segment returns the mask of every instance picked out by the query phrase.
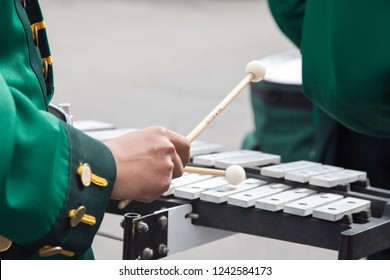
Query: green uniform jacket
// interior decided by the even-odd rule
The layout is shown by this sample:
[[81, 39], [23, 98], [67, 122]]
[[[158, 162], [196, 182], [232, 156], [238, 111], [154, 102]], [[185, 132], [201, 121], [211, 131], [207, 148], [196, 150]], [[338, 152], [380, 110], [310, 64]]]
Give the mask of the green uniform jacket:
[[[90, 257], [90, 246], [100, 224], [110, 197], [116, 173], [114, 158], [106, 146], [63, 122], [46, 111], [53, 92], [52, 60], [46, 38], [46, 29], [37, 1], [0, 0], [0, 156], [0, 235], [2, 246], [0, 255], [1, 259], [19, 259], [40, 258], [40, 254], [48, 258], [83, 259], [86, 253]], [[105, 187], [98, 186], [93, 183], [87, 187], [83, 185], [77, 172], [79, 166], [86, 163], [90, 165], [93, 173], [106, 179], [109, 184]], [[81, 222], [71, 227], [72, 211], [85, 206], [87, 217], [95, 221], [91, 223]], [[13, 245], [4, 247], [8, 243]]]
[[269, 6], [274, 17], [281, 30], [301, 49], [302, 58], [303, 93], [319, 107], [341, 123], [353, 130], [368, 135], [378, 137], [390, 137], [390, 1], [386, 0], [369, 1], [365, 0], [269, 0]]

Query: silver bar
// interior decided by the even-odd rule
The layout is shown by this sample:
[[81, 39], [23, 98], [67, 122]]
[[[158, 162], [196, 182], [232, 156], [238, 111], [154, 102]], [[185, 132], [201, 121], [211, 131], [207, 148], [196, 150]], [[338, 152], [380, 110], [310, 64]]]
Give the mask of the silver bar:
[[171, 195], [174, 193], [174, 189], [178, 187], [180, 187], [197, 182], [212, 178], [214, 176], [210, 175], [191, 173], [192, 174], [185, 173], [185, 175], [174, 179], [171, 182], [170, 188], [164, 193], [163, 192], [162, 196], [166, 196]]
[[302, 199], [291, 202], [284, 205], [283, 212], [300, 216], [307, 216], [312, 214], [314, 209], [332, 202], [343, 199], [343, 196], [341, 195], [329, 193], [320, 193], [313, 195], [309, 196]]
[[319, 165], [321, 166], [317, 166], [305, 169], [287, 172], [286, 171], [285, 178], [287, 180], [294, 181], [298, 182], [305, 183], [309, 182], [310, 177], [311, 177], [331, 172], [342, 170], [343, 168], [327, 165]]
[[247, 167], [262, 166], [272, 164], [276, 164], [280, 162], [281, 157], [278, 155], [269, 154], [265, 153], [257, 152], [257, 153], [246, 155], [244, 155], [240, 157], [226, 158], [218, 160], [215, 161], [215, 167], [220, 168], [226, 168], [232, 165], [239, 165], [243, 167]]
[[305, 161], [301, 160], [303, 161], [298, 161], [287, 163], [269, 166], [261, 168], [261, 175], [277, 178], [282, 178], [284, 177], [286, 172], [288, 172], [303, 169], [321, 165], [320, 163]]
[[345, 214], [350, 214], [357, 213], [370, 208], [371, 201], [355, 198], [349, 197], [344, 199], [343, 199], [321, 207], [317, 208], [313, 210], [313, 217], [320, 219], [331, 221], [337, 221], [343, 218]]
[[231, 158], [240, 157], [246, 155], [252, 155], [256, 152], [255, 151], [249, 150], [238, 150], [234, 151], [230, 151], [205, 155], [195, 156], [193, 159], [193, 163], [195, 164], [207, 166], [213, 166], [215, 165], [215, 161], [227, 158]]
[[309, 183], [312, 185], [329, 188], [334, 187], [338, 185], [342, 185], [360, 180], [365, 180], [367, 177], [367, 173], [365, 172], [346, 169], [341, 171], [324, 174], [312, 177], [309, 179]]
[[200, 193], [208, 189], [210, 189], [222, 186], [228, 184], [225, 177], [219, 176], [212, 178], [203, 181], [197, 182], [181, 187], [175, 188], [174, 191], [174, 196], [182, 198], [190, 199], [191, 200], [196, 199], [200, 197]]
[[225, 148], [224, 147], [224, 146], [219, 144], [209, 143], [201, 141], [196, 140], [191, 143], [190, 152], [190, 156], [193, 157], [199, 155], [209, 154], [214, 153], [223, 152]]
[[312, 190], [304, 188], [297, 188], [299, 189], [294, 189], [283, 192], [273, 195], [262, 198], [255, 201], [255, 207], [261, 209], [275, 212], [283, 209], [284, 205], [295, 200], [317, 193], [313, 190]]
[[[292, 187], [284, 184], [272, 183], [274, 184], [262, 185], [259, 187], [235, 194], [228, 197], [228, 204], [235, 205], [240, 207], [247, 208], [255, 205], [255, 201], [260, 198], [261, 198], [278, 193], [291, 189]], [[261, 181], [265, 183], [267, 182]]]
[[226, 202], [228, 198], [228, 196], [232, 195], [232, 194], [244, 191], [257, 187], [258, 181], [260, 180], [254, 179], [246, 179], [241, 184], [237, 185], [231, 185], [231, 184], [211, 189], [201, 193], [200, 195], [200, 199], [206, 201], [212, 202], [215, 203], [219, 203]]

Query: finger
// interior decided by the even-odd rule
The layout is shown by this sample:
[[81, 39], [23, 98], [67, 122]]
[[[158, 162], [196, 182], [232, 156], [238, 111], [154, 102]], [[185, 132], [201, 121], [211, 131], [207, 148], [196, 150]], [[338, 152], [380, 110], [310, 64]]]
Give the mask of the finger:
[[190, 142], [183, 136], [177, 133], [170, 131], [168, 137], [171, 142], [175, 147], [176, 151], [176, 153], [180, 158], [183, 167], [184, 166], [188, 163], [188, 162], [190, 158]]
[[184, 171], [184, 166], [182, 161], [180, 157], [177, 153], [175, 153], [172, 159], [174, 166], [172, 174], [172, 178], [182, 177], [181, 176], [183, 175]]

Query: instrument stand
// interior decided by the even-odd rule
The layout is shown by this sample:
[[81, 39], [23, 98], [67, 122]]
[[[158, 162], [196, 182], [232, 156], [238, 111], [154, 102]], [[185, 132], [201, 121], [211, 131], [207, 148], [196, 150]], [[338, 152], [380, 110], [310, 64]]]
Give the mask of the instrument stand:
[[[192, 220], [198, 218], [192, 212], [192, 205], [183, 201], [172, 199], [173, 200], [159, 201], [145, 204], [133, 201], [124, 209], [121, 210], [117, 209], [117, 201], [112, 200], [107, 211], [116, 214], [123, 214], [124, 219], [121, 223], [123, 230], [123, 251], [122, 258], [129, 260], [153, 260], [158, 259], [207, 243], [227, 237], [235, 233], [234, 232], [218, 229], [193, 225]], [[101, 232], [98, 234], [108, 236]]]
[[162, 198], [151, 203], [141, 203], [133, 201], [125, 209], [119, 210], [117, 206], [117, 201], [111, 201], [108, 212], [124, 215], [123, 228], [123, 259], [159, 259], [175, 253], [226, 237], [238, 232], [248, 234], [266, 237], [338, 251], [338, 259], [361, 259], [379, 251], [390, 247], [390, 218], [390, 205], [385, 203], [383, 215], [379, 218], [371, 217], [370, 211], [365, 211], [352, 215], [347, 215], [341, 220], [337, 222], [332, 222], [286, 214], [259, 210], [247, 209], [224, 204], [211, 203], [198, 200], [189, 202], [185, 200]]

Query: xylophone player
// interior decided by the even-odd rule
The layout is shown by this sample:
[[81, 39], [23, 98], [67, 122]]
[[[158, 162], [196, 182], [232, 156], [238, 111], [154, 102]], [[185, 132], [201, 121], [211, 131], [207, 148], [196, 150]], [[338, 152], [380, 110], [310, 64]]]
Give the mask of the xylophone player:
[[105, 144], [89, 137], [48, 112], [49, 103], [53, 95], [53, 83], [52, 60], [46, 36], [45, 24], [37, 0], [0, 0], [0, 125], [1, 129], [0, 136], [0, 259], [92, 259], [93, 255], [90, 246], [101, 222], [110, 198], [149, 201], [157, 198], [169, 188], [171, 179], [182, 175], [184, 166], [188, 163], [190, 143], [185, 137], [161, 127], [153, 127], [139, 130], [114, 139]]
[[[303, 93], [316, 105], [318, 125], [316, 154], [319, 162], [365, 171], [373, 186], [390, 190], [390, 50], [389, 16], [390, 10], [390, 1], [338, 0], [293, 0], [289, 1], [277, 0], [269, 0], [269, 7], [277, 23], [286, 36], [301, 50], [302, 62]], [[390, 259], [390, 249], [368, 258]]]

